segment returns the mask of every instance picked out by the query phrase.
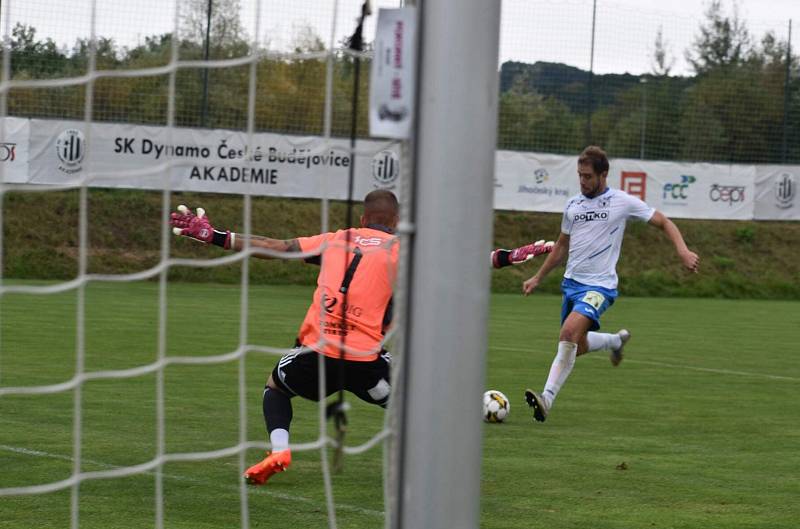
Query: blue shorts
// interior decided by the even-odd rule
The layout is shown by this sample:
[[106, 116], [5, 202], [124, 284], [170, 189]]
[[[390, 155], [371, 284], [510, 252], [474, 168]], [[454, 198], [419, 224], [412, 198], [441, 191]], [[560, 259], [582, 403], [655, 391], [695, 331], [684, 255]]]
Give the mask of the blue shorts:
[[591, 331], [597, 331], [600, 327], [599, 318], [614, 302], [618, 294], [616, 289], [608, 289], [603, 287], [586, 285], [565, 277], [561, 285], [563, 296], [561, 319], [562, 326], [570, 312], [574, 311], [592, 320]]

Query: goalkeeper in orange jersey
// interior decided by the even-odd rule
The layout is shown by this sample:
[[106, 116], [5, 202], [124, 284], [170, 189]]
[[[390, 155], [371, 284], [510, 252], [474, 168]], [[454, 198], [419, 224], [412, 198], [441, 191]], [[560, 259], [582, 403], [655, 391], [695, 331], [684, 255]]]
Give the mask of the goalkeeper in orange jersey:
[[[294, 348], [279, 360], [268, 378], [263, 394], [263, 412], [272, 450], [265, 459], [246, 470], [244, 477], [250, 485], [262, 485], [274, 474], [286, 470], [291, 463], [289, 432], [293, 416], [291, 398], [297, 395], [317, 402], [343, 388], [370, 404], [386, 407], [391, 389], [390, 367], [391, 356], [383, 347], [383, 338], [392, 318], [392, 298], [398, 263], [399, 241], [394, 232], [399, 220], [399, 204], [394, 194], [386, 190], [374, 190], [364, 198], [364, 212], [360, 219], [360, 227], [286, 240], [257, 236], [248, 236], [250, 246], [278, 252], [300, 252], [313, 256], [305, 260], [321, 265], [311, 304], [301, 325]], [[234, 250], [241, 250], [245, 245], [244, 236], [225, 230], [214, 229], [201, 207], [195, 214], [183, 205], [170, 217], [175, 234]], [[551, 250], [553, 244], [541, 241], [512, 250], [496, 250], [491, 253], [491, 264], [497, 268], [522, 263]], [[319, 372], [320, 354], [325, 372], [325, 387], [320, 395]]]

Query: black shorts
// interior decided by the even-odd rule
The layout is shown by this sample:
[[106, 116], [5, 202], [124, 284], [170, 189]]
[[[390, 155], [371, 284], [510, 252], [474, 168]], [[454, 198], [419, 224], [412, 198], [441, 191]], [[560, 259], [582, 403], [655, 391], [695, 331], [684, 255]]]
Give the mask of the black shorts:
[[325, 398], [340, 389], [340, 367], [343, 368], [344, 381], [342, 389], [347, 390], [366, 402], [386, 407], [390, 392], [390, 367], [391, 357], [388, 352], [382, 352], [374, 361], [351, 361], [328, 357], [303, 347], [296, 347], [280, 359], [272, 372], [272, 379], [279, 388], [291, 396], [297, 395], [315, 401], [319, 401], [319, 358], [323, 357], [325, 373]]

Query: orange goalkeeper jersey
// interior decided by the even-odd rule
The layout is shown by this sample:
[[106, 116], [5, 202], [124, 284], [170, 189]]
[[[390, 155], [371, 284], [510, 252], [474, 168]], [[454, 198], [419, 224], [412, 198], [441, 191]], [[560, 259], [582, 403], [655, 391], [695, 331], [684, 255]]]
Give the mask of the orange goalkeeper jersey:
[[297, 239], [303, 253], [318, 252], [321, 258], [321, 266], [312, 303], [301, 326], [298, 337], [301, 344], [327, 356], [339, 358], [343, 350], [345, 359], [357, 361], [373, 361], [380, 351], [384, 328], [384, 320], [391, 301], [398, 260], [398, 241], [395, 236], [379, 229], [368, 227], [345, 230]]

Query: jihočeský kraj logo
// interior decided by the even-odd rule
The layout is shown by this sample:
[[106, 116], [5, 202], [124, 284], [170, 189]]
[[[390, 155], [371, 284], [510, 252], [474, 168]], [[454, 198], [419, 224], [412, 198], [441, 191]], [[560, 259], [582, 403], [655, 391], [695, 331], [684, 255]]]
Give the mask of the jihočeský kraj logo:
[[63, 172], [67, 174], [73, 174], [82, 170], [81, 164], [84, 157], [86, 148], [84, 135], [79, 129], [65, 129], [56, 139], [56, 152], [61, 163], [58, 168]]
[[775, 195], [777, 208], [787, 209], [793, 206], [797, 190], [797, 184], [794, 176], [789, 173], [783, 173], [775, 180]]
[[375, 187], [382, 188], [393, 188], [395, 183], [399, 176], [400, 172], [400, 164], [397, 156], [392, 150], [385, 150], [376, 154], [373, 158], [371, 164], [371, 169]]
[[549, 180], [549, 176], [548, 171], [544, 168], [539, 168], [534, 171], [534, 177], [536, 184], [542, 184]]

